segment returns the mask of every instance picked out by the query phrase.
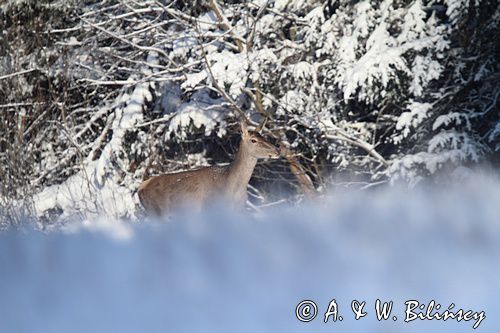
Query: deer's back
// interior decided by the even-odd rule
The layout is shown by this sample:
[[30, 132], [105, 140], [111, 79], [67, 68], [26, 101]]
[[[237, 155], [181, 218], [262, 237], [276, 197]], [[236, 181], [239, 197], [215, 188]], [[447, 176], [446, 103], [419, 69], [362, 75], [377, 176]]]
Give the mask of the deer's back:
[[153, 177], [143, 182], [138, 189], [138, 194], [142, 204], [148, 212], [160, 215], [164, 214], [172, 210], [183, 206], [196, 208], [200, 208], [210, 200], [221, 194], [223, 191], [226, 177], [227, 167], [212, 166], [195, 170], [161, 175]]

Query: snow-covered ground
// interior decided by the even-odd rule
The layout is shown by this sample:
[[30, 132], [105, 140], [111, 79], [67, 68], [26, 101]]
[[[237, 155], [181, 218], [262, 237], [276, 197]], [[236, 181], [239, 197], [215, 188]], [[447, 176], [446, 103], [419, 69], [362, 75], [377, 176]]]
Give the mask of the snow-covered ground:
[[[475, 332], [498, 332], [500, 328], [499, 310], [500, 280], [500, 182], [483, 178], [450, 187], [405, 190], [389, 189], [367, 192], [334, 192], [326, 202], [276, 210], [257, 218], [235, 215], [218, 208], [204, 216], [180, 216], [166, 223], [150, 221], [128, 224], [103, 219], [87, 223], [82, 227], [46, 234], [34, 231], [0, 234], [0, 332], [256, 332], [472, 332], [477, 320], [463, 321], [416, 320], [405, 323], [405, 301], [414, 300], [427, 304], [433, 299], [441, 305], [440, 313], [454, 303], [453, 313], [462, 309], [486, 314]], [[313, 300], [318, 306], [318, 315], [311, 323], [300, 322], [295, 316], [295, 308], [301, 300]], [[394, 302], [391, 318], [380, 322], [375, 317], [375, 303], [377, 299]], [[323, 323], [324, 315], [332, 298], [336, 300], [342, 321]], [[366, 301], [366, 317], [356, 320], [350, 306], [353, 300]]]

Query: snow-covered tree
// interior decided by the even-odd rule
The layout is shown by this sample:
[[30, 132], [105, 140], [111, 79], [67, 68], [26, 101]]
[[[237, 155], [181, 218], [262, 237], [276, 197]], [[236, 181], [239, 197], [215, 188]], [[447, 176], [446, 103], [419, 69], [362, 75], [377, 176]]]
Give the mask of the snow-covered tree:
[[498, 107], [499, 81], [496, 38], [500, 13], [495, 0], [463, 0], [303, 1], [299, 0], [201, 1], [140, 0], [136, 1], [8, 1], [0, 6], [0, 95], [2, 116], [0, 146], [0, 175], [3, 179], [0, 197], [25, 198], [38, 191], [35, 202], [38, 212], [67, 216], [105, 210], [111, 215], [134, 216], [137, 205], [134, 192], [141, 180], [149, 175], [229, 161], [237, 146], [237, 122], [244, 116], [254, 125], [267, 118], [265, 134], [284, 147], [285, 155], [281, 162], [261, 164], [249, 188], [254, 205], [293, 193], [295, 199], [341, 184], [369, 186], [389, 181], [403, 181], [413, 184], [438, 172], [490, 161], [498, 164], [500, 129]]

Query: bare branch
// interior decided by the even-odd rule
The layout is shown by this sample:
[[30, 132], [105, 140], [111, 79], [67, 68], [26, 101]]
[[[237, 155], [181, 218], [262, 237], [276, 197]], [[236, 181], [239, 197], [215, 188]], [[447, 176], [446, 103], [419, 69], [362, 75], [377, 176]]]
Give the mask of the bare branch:
[[0, 80], [6, 79], [17, 76], [26, 74], [34, 71], [38, 71], [40, 69], [28, 69], [30, 70], [25, 70], [14, 73], [9, 74], [2, 76], [0, 76]]
[[[379, 154], [371, 144], [353, 136], [336, 126], [332, 123], [327, 125], [323, 122], [321, 122], [323, 129], [324, 136], [329, 139], [342, 140], [350, 143], [363, 149], [370, 155], [380, 162], [387, 168], [390, 164]], [[335, 136], [327, 133], [330, 131], [333, 131], [341, 136]]]
[[210, 5], [212, 9], [216, 15], [218, 17], [220, 26], [225, 30], [231, 31], [231, 35], [235, 40], [237, 44], [238, 48], [238, 51], [241, 53], [245, 51], [246, 47], [245, 48], [246, 43], [245, 43], [244, 39], [237, 35], [232, 28], [231, 25], [227, 19], [224, 15], [216, 0], [210, 0]]
[[[224, 90], [220, 88], [213, 74], [211, 66], [207, 58], [205, 49], [201, 40], [198, 40], [203, 58], [209, 74], [213, 85], [216, 90], [228, 101], [239, 114], [242, 119], [248, 123], [251, 123], [250, 119], [247, 117], [245, 113], [236, 103]], [[199, 32], [200, 31], [198, 25], [196, 25], [196, 30]]]

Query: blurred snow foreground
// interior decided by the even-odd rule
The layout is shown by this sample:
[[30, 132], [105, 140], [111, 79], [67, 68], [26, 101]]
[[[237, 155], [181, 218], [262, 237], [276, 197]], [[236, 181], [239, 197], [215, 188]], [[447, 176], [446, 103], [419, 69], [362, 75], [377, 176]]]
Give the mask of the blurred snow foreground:
[[[369, 192], [335, 192], [325, 202], [271, 211], [257, 218], [216, 209], [202, 216], [183, 215], [165, 223], [146, 221], [139, 223], [89, 222], [81, 229], [73, 227], [46, 234], [36, 231], [4, 233], [0, 235], [0, 332], [326, 332], [339, 331], [472, 332], [475, 320], [415, 320], [405, 323], [405, 301], [414, 300], [427, 305], [432, 299], [442, 306], [442, 311], [454, 304], [453, 312], [461, 309], [484, 313], [486, 317], [475, 331], [482, 332], [498, 332], [500, 328], [498, 297], [500, 290], [500, 189], [499, 182], [485, 179], [463, 183], [458, 187], [399, 190], [392, 188]], [[300, 322], [295, 315], [296, 306], [303, 300], [313, 300], [317, 305], [319, 315], [311, 322]], [[378, 299], [384, 302], [394, 301], [391, 317], [387, 320], [377, 321], [374, 302]], [[331, 299], [336, 300], [342, 320], [323, 322]], [[352, 300], [365, 301], [366, 317], [355, 320], [351, 305]]]

